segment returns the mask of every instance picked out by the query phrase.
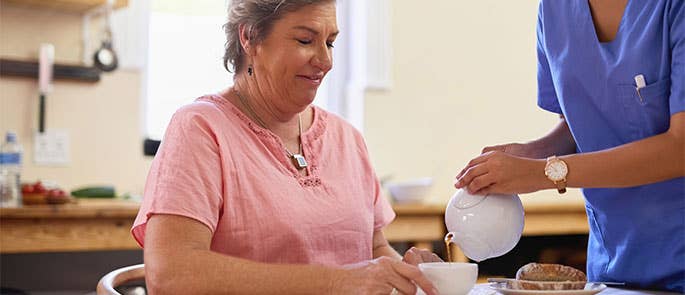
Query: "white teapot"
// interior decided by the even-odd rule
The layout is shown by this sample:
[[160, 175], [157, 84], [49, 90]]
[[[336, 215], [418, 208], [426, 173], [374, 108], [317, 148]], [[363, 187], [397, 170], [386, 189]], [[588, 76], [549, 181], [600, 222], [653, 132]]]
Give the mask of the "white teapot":
[[513, 249], [520, 239], [524, 225], [524, 211], [520, 198], [516, 195], [502, 195], [492, 194], [483, 196], [469, 194], [465, 189], [459, 189], [453, 196], [449, 202], [445, 214], [445, 221], [447, 229], [453, 236], [453, 240], [460, 248], [467, 257], [478, 262], [490, 258], [501, 256]]

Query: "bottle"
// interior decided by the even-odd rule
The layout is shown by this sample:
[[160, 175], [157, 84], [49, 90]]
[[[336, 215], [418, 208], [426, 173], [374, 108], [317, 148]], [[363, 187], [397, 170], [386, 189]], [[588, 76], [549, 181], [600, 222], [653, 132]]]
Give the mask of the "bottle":
[[22, 204], [21, 189], [21, 161], [23, 150], [21, 145], [17, 139], [16, 133], [12, 132], [7, 132], [4, 143], [0, 148], [0, 207], [18, 207]]

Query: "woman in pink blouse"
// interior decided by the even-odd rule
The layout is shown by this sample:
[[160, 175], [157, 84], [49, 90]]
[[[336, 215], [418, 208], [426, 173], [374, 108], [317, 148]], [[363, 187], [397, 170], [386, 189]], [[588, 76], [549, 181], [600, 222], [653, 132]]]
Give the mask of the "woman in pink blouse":
[[414, 294], [418, 286], [428, 294], [437, 294], [432, 286], [415, 265], [421, 261], [440, 261], [436, 255], [424, 250], [410, 249], [403, 257], [390, 247], [381, 230], [394, 219], [394, 212], [380, 191], [362, 136], [345, 121], [311, 104], [323, 79], [332, 66], [332, 49], [337, 33], [335, 0], [234, 0], [230, 4], [228, 22], [225, 26], [227, 38], [224, 64], [235, 71], [234, 86], [218, 94], [204, 96], [177, 111], [171, 121], [147, 179], [143, 204], [132, 229], [133, 236], [144, 248], [147, 286], [152, 293], [201, 294], [205, 293], [294, 294], [389, 294], [394, 288], [403, 294]]

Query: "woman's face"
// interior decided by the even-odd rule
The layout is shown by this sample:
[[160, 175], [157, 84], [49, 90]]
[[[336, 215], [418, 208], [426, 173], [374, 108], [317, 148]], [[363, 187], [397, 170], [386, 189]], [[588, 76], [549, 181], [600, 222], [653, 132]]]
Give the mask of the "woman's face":
[[256, 45], [252, 61], [260, 93], [268, 99], [279, 98], [283, 101], [271, 101], [275, 103], [283, 103], [279, 108], [292, 107], [302, 109], [311, 104], [324, 77], [332, 67], [332, 54], [333, 43], [338, 33], [335, 4], [334, 0], [306, 6], [296, 11], [287, 13], [279, 20], [274, 23], [271, 31], [262, 42]]

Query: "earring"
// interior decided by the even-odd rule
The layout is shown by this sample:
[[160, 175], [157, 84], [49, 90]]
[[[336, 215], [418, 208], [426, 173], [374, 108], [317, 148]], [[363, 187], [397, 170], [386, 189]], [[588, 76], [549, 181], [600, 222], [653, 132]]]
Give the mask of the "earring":
[[249, 76], [252, 76], [253, 74], [253, 69], [251, 65], [249, 65], [247, 71]]

